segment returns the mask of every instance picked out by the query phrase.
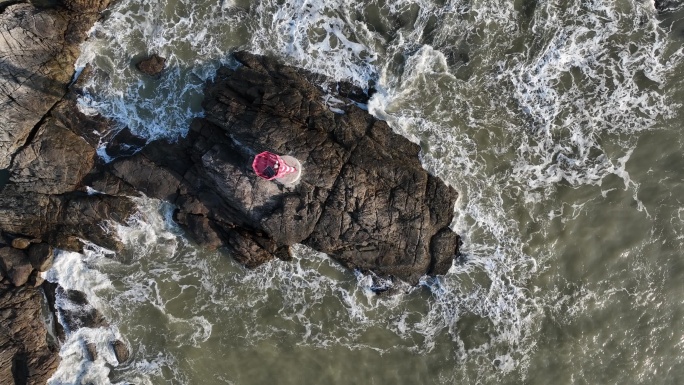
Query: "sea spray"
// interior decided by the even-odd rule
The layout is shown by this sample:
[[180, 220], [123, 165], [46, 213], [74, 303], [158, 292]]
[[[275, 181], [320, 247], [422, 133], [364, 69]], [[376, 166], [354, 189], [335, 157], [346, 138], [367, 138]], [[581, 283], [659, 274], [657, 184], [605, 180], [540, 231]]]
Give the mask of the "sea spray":
[[[256, 16], [254, 35], [248, 46], [256, 53], [274, 54], [285, 59], [288, 64], [292, 64], [311, 71], [328, 75], [332, 79], [344, 79], [364, 88], [368, 87], [368, 82], [374, 79], [376, 74], [374, 65], [377, 55], [370, 47], [378, 38], [364, 23], [356, 21], [356, 13], [363, 8], [363, 4], [345, 0], [324, 3], [308, 0], [298, 0], [291, 2], [263, 1], [254, 3], [253, 11]], [[273, 33], [264, 33], [264, 31], [273, 31]]]
[[[667, 96], [659, 91], [666, 74], [671, 71], [668, 63], [681, 59], [681, 50], [669, 55], [663, 51], [667, 33], [658, 27], [657, 22], [643, 6], [635, 4], [632, 14], [619, 13], [615, 7], [602, 2], [595, 2], [584, 7], [571, 7], [539, 6], [535, 16], [535, 27], [546, 31], [532, 42], [541, 49], [528, 52], [526, 56], [516, 55], [501, 63], [502, 73], [498, 78], [502, 81], [510, 81], [513, 86], [512, 93], [522, 111], [530, 120], [518, 151], [518, 159], [512, 175], [515, 179], [529, 184], [531, 190], [551, 185], [563, 181], [576, 185], [587, 184], [599, 184], [605, 176], [613, 174], [623, 177], [627, 186], [630, 182], [628, 174], [618, 171], [626, 159], [617, 160], [625, 153], [602, 142], [608, 137], [628, 151], [634, 146], [634, 133], [650, 129], [658, 118], [671, 116], [676, 107], [667, 102]], [[554, 19], [568, 20], [568, 24], [560, 25]], [[626, 34], [633, 38], [627, 40], [620, 36]]]

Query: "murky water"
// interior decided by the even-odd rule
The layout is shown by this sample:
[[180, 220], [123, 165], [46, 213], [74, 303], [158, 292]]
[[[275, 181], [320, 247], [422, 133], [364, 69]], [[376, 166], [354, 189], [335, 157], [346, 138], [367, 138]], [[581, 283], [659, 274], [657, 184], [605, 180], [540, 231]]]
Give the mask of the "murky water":
[[[250, 272], [237, 265], [227, 255], [197, 250], [168, 219], [169, 206], [157, 201], [141, 200], [139, 219], [116, 229], [128, 247], [117, 256], [93, 246], [84, 256], [62, 253], [48, 276], [66, 286], [81, 289], [114, 323], [106, 332], [78, 331], [62, 351], [63, 363], [51, 383], [218, 384], [385, 383], [674, 384], [684, 383], [684, 265], [680, 251], [684, 245], [684, 166], [682, 125], [684, 16], [683, 7], [658, 16], [651, 1], [607, 0], [581, 1], [266, 1], [120, 1], [94, 29], [78, 65], [89, 63], [98, 70], [81, 108], [104, 114], [151, 138], [173, 138], [186, 132], [190, 119], [201, 114], [201, 87], [220, 64], [234, 65], [229, 54], [239, 48], [276, 56], [284, 62], [366, 86], [372, 81], [378, 91], [368, 104], [369, 112], [388, 121], [394, 130], [421, 145], [423, 166], [461, 191], [453, 228], [464, 237], [464, 255], [443, 278], [425, 279], [419, 287], [403, 287], [395, 298], [376, 297], [370, 292], [368, 278], [342, 269], [324, 256], [300, 246], [293, 263], [276, 261]], [[121, 337], [129, 343], [133, 359], [117, 367], [112, 355], [103, 354], [94, 364], [83, 361], [82, 341], [96, 340], [105, 352], [107, 340]], [[134, 70], [133, 61], [152, 51], [168, 58], [169, 68], [159, 79], [148, 79]]]

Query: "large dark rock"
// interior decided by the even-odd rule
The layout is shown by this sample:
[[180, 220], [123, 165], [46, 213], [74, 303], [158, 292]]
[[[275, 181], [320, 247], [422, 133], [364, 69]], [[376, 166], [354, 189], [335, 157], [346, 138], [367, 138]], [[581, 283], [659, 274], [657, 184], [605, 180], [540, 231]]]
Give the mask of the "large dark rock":
[[42, 311], [43, 296], [40, 289], [26, 287], [16, 288], [0, 284], [0, 336], [0, 384], [46, 384], [59, 363], [58, 347], [48, 343], [47, 332], [44, 322]]
[[[348, 267], [399, 278], [415, 284], [423, 274], [445, 274], [457, 252], [459, 238], [449, 228], [457, 195], [456, 191], [425, 171], [419, 161], [419, 146], [394, 133], [384, 121], [377, 120], [344, 96], [336, 95], [345, 105], [335, 106], [344, 112], [335, 114], [324, 102], [326, 91], [308, 80], [317, 77], [298, 69], [281, 65], [271, 59], [242, 52], [235, 56], [244, 65], [235, 70], [223, 68], [218, 71], [215, 81], [207, 85], [204, 104], [207, 117], [194, 121], [187, 137], [175, 143], [154, 142], [133, 156], [119, 159], [109, 165], [110, 173], [147, 195], [170, 201], [178, 207], [174, 218], [200, 243], [213, 247], [227, 245], [238, 260], [251, 268], [271, 259], [293, 244], [302, 243], [326, 253]], [[250, 167], [254, 155], [265, 150], [293, 156], [302, 162], [304, 173], [296, 186], [288, 187], [258, 178]], [[102, 183], [95, 177], [93, 184]]]
[[68, 85], [73, 76], [75, 62], [79, 54], [79, 47], [100, 12], [108, 6], [110, 0], [62, 0], [55, 2], [55, 6], [38, 8], [27, 2], [18, 2], [5, 8], [0, 14], [0, 83], [0, 165], [0, 170], [8, 168], [16, 151], [25, 144], [48, 111], [66, 94]]
[[33, 268], [40, 272], [44, 272], [48, 270], [52, 265], [53, 260], [54, 256], [53, 249], [49, 244], [42, 242], [38, 243], [35, 243], [30, 246], [28, 250], [28, 256], [30, 261]]

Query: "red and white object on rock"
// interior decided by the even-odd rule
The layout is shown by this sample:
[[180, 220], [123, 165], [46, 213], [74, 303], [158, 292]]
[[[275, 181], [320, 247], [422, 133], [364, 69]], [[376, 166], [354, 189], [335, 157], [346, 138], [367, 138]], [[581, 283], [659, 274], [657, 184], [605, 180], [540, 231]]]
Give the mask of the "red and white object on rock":
[[256, 174], [260, 177], [267, 180], [275, 180], [284, 184], [292, 184], [298, 181], [301, 175], [301, 165], [299, 161], [292, 157], [288, 156], [279, 156], [276, 154], [266, 151], [265, 151], [255, 156], [252, 166]]

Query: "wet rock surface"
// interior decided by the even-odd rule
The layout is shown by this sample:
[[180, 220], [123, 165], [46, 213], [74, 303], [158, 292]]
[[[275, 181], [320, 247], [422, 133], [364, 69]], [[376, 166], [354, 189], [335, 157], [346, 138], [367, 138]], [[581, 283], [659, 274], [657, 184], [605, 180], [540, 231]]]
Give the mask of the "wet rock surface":
[[125, 343], [119, 340], [117, 340], [112, 343], [112, 347], [116, 358], [119, 363], [123, 363], [129, 359], [130, 357], [130, 352], [128, 348], [125, 344]]
[[54, 257], [54, 250], [50, 245], [46, 243], [41, 242], [39, 243], [35, 243], [30, 246], [28, 250], [28, 255], [30, 262], [34, 269], [40, 272], [44, 272], [48, 270], [52, 265]]
[[18, 249], [11, 247], [0, 247], [0, 269], [3, 273], [16, 288], [25, 284], [26, 284], [33, 270], [27, 255], [23, 250]]
[[[72, 333], [82, 328], [107, 328], [111, 325], [102, 312], [89, 303], [86, 293], [76, 290], [66, 289], [55, 283], [46, 281], [42, 285], [47, 301], [47, 305], [52, 312], [55, 319], [56, 328], [55, 333], [58, 340], [62, 343], [66, 337], [66, 331]], [[129, 347], [122, 340], [113, 340], [108, 342], [118, 362], [122, 363], [130, 357]], [[91, 361], [97, 360], [99, 356], [96, 343], [85, 339], [81, 339], [83, 354], [85, 358]], [[61, 319], [60, 323], [56, 323], [57, 317]]]
[[102, 313], [88, 302], [86, 294], [77, 290], [66, 290], [60, 286], [56, 286], [56, 297], [67, 305], [60, 308], [60, 313], [68, 329], [72, 332], [84, 327], [97, 328], [108, 326], [108, 322]]

